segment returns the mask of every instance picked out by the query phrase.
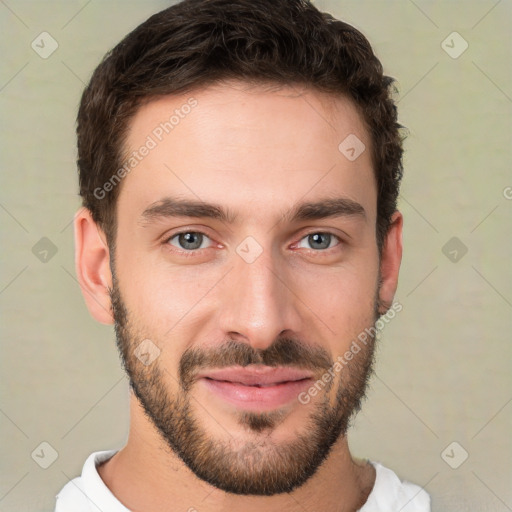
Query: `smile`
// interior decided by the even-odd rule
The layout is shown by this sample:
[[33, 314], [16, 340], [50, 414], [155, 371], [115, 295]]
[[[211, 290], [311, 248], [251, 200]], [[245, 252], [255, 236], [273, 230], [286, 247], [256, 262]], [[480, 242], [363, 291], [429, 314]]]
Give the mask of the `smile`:
[[207, 388], [209, 392], [240, 409], [255, 411], [267, 411], [275, 409], [297, 400], [298, 394], [309, 386], [313, 377], [312, 373], [302, 369], [281, 367], [277, 368], [252, 366], [243, 368], [239, 367], [213, 370], [202, 372], [197, 376], [199, 382]]

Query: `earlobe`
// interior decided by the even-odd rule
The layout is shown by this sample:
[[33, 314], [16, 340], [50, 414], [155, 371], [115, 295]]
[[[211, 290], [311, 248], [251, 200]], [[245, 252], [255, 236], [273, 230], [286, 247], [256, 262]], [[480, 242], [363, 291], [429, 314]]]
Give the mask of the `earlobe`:
[[105, 324], [112, 324], [113, 320], [109, 290], [112, 285], [112, 278], [110, 266], [110, 256], [105, 234], [93, 219], [90, 211], [86, 208], [82, 208], [75, 216], [74, 224], [75, 244], [75, 265], [78, 281], [88, 308], [92, 316], [99, 322]]
[[380, 278], [379, 301], [379, 314], [385, 314], [392, 305], [398, 282], [399, 271], [402, 255], [402, 239], [403, 217], [399, 211], [395, 211], [392, 217], [390, 226], [383, 244], [380, 262]]

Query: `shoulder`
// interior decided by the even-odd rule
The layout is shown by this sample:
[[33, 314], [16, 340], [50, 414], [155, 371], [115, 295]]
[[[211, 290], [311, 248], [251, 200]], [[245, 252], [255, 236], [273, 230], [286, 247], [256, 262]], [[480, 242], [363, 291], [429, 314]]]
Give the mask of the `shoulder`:
[[55, 512], [87, 512], [101, 510], [98, 506], [97, 502], [102, 500], [98, 496], [108, 491], [101, 480], [97, 471], [97, 466], [110, 458], [115, 454], [117, 450], [93, 452], [86, 460], [84, 464], [81, 476], [74, 478], [67, 483], [56, 496], [56, 501]]
[[365, 504], [360, 510], [360, 512], [396, 512], [396, 510], [401, 510], [401, 512], [429, 512], [431, 511], [429, 494], [419, 486], [413, 483], [401, 479], [390, 469], [377, 462], [370, 461], [375, 468], [376, 472], [376, 479], [372, 490]]
[[89, 502], [84, 488], [82, 476], [80, 476], [69, 481], [56, 496], [56, 501], [55, 512], [67, 512], [71, 510], [78, 512], [85, 512], [89, 511]]

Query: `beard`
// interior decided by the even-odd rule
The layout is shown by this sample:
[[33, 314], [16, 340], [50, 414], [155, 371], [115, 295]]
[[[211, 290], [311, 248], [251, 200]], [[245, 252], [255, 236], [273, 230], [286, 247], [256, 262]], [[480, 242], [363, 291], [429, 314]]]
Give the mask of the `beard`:
[[[292, 442], [274, 443], [268, 435], [285, 419], [286, 413], [281, 410], [266, 412], [241, 411], [237, 413], [237, 422], [252, 435], [241, 441], [228, 433], [227, 439], [215, 438], [200, 422], [192, 406], [198, 403], [191, 395], [195, 376], [200, 368], [218, 368], [239, 365], [259, 364], [310, 369], [320, 376], [335, 364], [328, 352], [320, 347], [313, 348], [294, 338], [279, 338], [266, 349], [255, 349], [248, 344], [229, 340], [216, 347], [187, 349], [180, 358], [178, 375], [174, 376], [156, 359], [148, 366], [142, 364], [135, 354], [136, 347], [147, 337], [136, 328], [122, 299], [116, 278], [113, 271], [113, 284], [110, 292], [116, 335], [116, 341], [123, 367], [129, 379], [130, 386], [149, 419], [165, 443], [198, 478], [219, 489], [232, 494], [269, 496], [290, 492], [311, 478], [328, 456], [336, 441], [347, 433], [351, 420], [360, 409], [369, 378], [373, 372], [375, 336], [371, 334], [359, 353], [340, 372], [334, 401], [331, 392], [337, 379], [332, 379], [325, 385], [323, 394], [317, 402], [308, 405], [312, 410], [306, 423]], [[170, 392], [165, 373], [177, 382], [176, 391]], [[378, 318], [378, 302], [375, 298], [374, 319]], [[158, 346], [165, 347], [165, 340], [152, 340]]]

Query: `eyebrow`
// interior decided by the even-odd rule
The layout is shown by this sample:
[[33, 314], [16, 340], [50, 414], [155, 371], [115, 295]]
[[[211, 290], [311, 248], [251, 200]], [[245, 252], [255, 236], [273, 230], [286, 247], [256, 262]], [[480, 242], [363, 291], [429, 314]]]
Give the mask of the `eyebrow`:
[[[215, 219], [227, 224], [235, 224], [239, 216], [221, 205], [194, 200], [166, 197], [147, 207], [141, 215], [140, 222], [145, 226], [153, 221], [171, 217], [186, 217]], [[279, 223], [286, 222], [294, 222], [308, 220], [318, 220], [339, 217], [355, 217], [366, 218], [366, 212], [362, 205], [348, 198], [340, 197], [336, 198], [329, 198], [312, 202], [302, 202], [283, 215]]]

